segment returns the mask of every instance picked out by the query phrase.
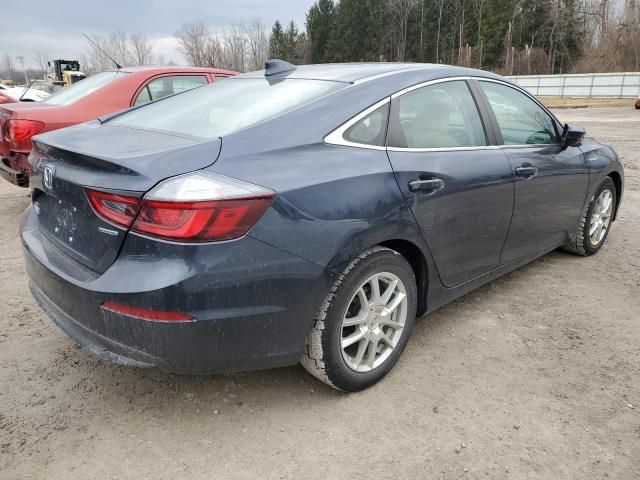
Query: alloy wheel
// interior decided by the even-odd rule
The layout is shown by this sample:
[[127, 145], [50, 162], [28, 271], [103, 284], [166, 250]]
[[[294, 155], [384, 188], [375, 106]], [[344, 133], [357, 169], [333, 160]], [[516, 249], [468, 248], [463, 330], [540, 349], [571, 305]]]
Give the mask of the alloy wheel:
[[353, 370], [359, 372], [368, 372], [382, 365], [391, 354], [400, 341], [407, 317], [408, 304], [405, 286], [397, 276], [391, 273], [385, 272], [372, 275], [358, 288], [349, 303], [342, 321], [341, 332], [341, 349], [344, 362]]
[[597, 246], [604, 238], [608, 230], [611, 219], [613, 208], [613, 197], [612, 193], [609, 189], [605, 189], [600, 194], [593, 209], [590, 222], [590, 228], [589, 232], [590, 242], [593, 246]]

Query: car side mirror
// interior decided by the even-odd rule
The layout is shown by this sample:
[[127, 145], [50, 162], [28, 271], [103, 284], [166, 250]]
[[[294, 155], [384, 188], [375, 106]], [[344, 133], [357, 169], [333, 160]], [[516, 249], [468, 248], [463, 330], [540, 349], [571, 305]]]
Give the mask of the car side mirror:
[[570, 124], [564, 124], [563, 131], [561, 139], [561, 147], [564, 149], [575, 146], [580, 144], [586, 133], [585, 129], [579, 126]]

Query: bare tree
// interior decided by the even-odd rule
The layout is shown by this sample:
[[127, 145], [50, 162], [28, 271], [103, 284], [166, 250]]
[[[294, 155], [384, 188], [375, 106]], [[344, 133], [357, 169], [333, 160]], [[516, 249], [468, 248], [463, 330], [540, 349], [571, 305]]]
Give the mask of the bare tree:
[[477, 38], [478, 60], [478, 68], [482, 68], [483, 54], [483, 45], [482, 32], [481, 32], [484, 9], [486, 5], [487, 0], [473, 0], [472, 5], [476, 16], [477, 26]]
[[592, 72], [623, 71], [640, 71], [640, 0], [625, 0], [623, 5], [617, 4], [615, 9], [611, 1], [598, 2], [594, 0], [585, 5], [586, 13], [590, 16], [591, 26], [599, 29], [598, 33], [587, 46], [583, 57], [574, 68], [575, 71]]
[[217, 36], [212, 36], [207, 39], [207, 42], [204, 48], [203, 57], [203, 66], [211, 68], [222, 68], [223, 59], [222, 50], [222, 46], [220, 41]]
[[152, 64], [154, 58], [152, 45], [147, 36], [139, 33], [140, 34], [132, 34], [129, 39], [131, 54], [133, 58], [133, 63], [140, 66]]
[[248, 70], [257, 70], [263, 67], [268, 55], [269, 43], [267, 36], [265, 32], [265, 27], [261, 19], [256, 18], [247, 23], [242, 22], [240, 25], [246, 39], [247, 55], [246, 61]]
[[560, 14], [560, 0], [554, 0], [553, 4], [553, 8], [551, 14], [551, 27], [549, 33], [549, 37], [548, 42], [550, 50], [549, 54], [548, 63], [548, 73], [553, 74], [555, 73], [556, 54], [557, 54], [555, 34], [559, 26]]
[[459, 11], [458, 15], [460, 19], [459, 27], [458, 42], [458, 60], [457, 65], [463, 65], [468, 66], [464, 61], [464, 45], [465, 37], [464, 33], [465, 17], [465, 4], [464, 0], [459, 0], [457, 4]]
[[84, 70], [88, 73], [93, 73], [113, 68], [114, 65], [109, 56], [115, 58], [116, 55], [114, 51], [113, 46], [109, 38], [95, 35], [91, 37], [94, 43], [89, 42], [87, 49], [83, 56]]
[[397, 61], [404, 61], [405, 57], [409, 19], [412, 13], [417, 6], [419, 0], [392, 0], [389, 2], [389, 6], [397, 32], [397, 41], [396, 45]]
[[3, 58], [3, 70], [8, 74], [9, 78], [13, 81], [15, 81], [14, 77], [15, 73], [15, 68], [14, 63], [12, 58], [9, 54], [5, 54]]
[[34, 62], [37, 67], [39, 75], [45, 75], [48, 70], [48, 65], [49, 57], [46, 51], [39, 50], [35, 52]]
[[205, 66], [205, 53], [209, 44], [210, 36], [209, 28], [202, 22], [192, 23], [184, 24], [180, 30], [175, 35], [181, 52], [192, 66]]
[[108, 39], [109, 45], [109, 51], [112, 57], [122, 66], [131, 64], [132, 62], [131, 56], [129, 51], [128, 40], [126, 33], [122, 31], [111, 32]]
[[441, 26], [445, 5], [448, 3], [447, 0], [435, 0], [437, 10], [438, 18], [438, 23], [436, 43], [436, 63], [440, 63], [440, 46]]
[[222, 42], [223, 48], [223, 66], [229, 69], [239, 71], [245, 71], [246, 64], [245, 59], [247, 40], [242, 29], [239, 25], [231, 25], [225, 30]]

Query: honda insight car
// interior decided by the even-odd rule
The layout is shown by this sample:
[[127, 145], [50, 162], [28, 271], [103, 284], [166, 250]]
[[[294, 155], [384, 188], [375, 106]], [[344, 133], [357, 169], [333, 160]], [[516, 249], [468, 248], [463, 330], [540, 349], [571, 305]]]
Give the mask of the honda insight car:
[[265, 70], [244, 74], [99, 120], [34, 137], [31, 157], [31, 203], [20, 224], [31, 293], [60, 329], [97, 357], [127, 365], [158, 367], [170, 372], [205, 374], [277, 367], [301, 363], [311, 374], [337, 389], [354, 392], [374, 384], [393, 368], [406, 345], [417, 318], [494, 279], [560, 247], [582, 256], [594, 254], [602, 247], [616, 217], [623, 193], [623, 169], [616, 153], [575, 126], [563, 124], [528, 92], [500, 76], [483, 71], [440, 65], [379, 63], [298, 66], [275, 60], [267, 62]]

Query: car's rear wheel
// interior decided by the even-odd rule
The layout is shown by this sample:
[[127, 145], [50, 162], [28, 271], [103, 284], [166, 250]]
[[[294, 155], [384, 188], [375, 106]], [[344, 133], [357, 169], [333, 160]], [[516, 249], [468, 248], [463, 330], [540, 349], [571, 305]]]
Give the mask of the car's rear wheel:
[[363, 253], [350, 263], [335, 283], [315, 319], [313, 327], [307, 339], [307, 351], [300, 362], [309, 372], [327, 384], [344, 391], [356, 391], [364, 389], [377, 382], [392, 369], [405, 347], [415, 322], [417, 291], [415, 278], [412, 268], [403, 256], [392, 250], [381, 247], [375, 247]]
[[606, 177], [595, 192], [578, 225], [575, 241], [565, 247], [565, 249], [579, 255], [586, 256], [592, 255], [599, 251], [607, 237], [611, 227], [616, 204], [616, 188], [614, 182], [610, 177]]

